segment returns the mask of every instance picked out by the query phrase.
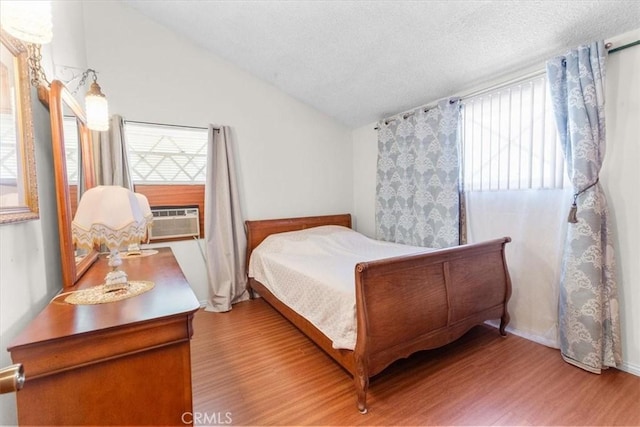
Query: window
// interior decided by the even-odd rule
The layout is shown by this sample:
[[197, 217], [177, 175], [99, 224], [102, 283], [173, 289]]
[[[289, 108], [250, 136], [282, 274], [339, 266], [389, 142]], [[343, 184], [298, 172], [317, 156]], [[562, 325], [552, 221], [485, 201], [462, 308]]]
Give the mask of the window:
[[79, 140], [77, 118], [74, 116], [65, 116], [63, 119], [63, 128], [65, 149], [67, 176], [69, 185], [77, 185], [78, 181], [79, 151]]
[[19, 147], [16, 140], [15, 124], [15, 117], [10, 114], [0, 114], [0, 185], [17, 186], [18, 166]]
[[472, 191], [545, 189], [562, 188], [569, 183], [564, 168], [564, 160], [557, 132], [551, 104], [549, 100], [546, 78], [543, 74], [514, 84], [462, 100], [462, 119], [464, 172], [465, 190]]
[[208, 129], [182, 126], [151, 124], [127, 121], [125, 125], [125, 131], [132, 179], [135, 184], [204, 184], [206, 179]]

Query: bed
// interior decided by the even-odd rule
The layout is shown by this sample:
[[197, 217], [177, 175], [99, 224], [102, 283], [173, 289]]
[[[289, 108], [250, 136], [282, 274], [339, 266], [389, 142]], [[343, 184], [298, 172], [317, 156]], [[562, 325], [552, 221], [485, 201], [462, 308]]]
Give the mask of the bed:
[[396, 360], [404, 358], [418, 351], [441, 347], [456, 340], [474, 326], [489, 320], [500, 319], [499, 333], [504, 337], [509, 318], [507, 303], [511, 294], [511, 283], [505, 259], [505, 246], [511, 239], [507, 237], [485, 242], [435, 250], [419, 249], [411, 253], [373, 260], [364, 260], [353, 264], [353, 310], [354, 326], [353, 346], [342, 343], [336, 344], [336, 338], [330, 338], [313, 319], [309, 320], [278, 297], [270, 284], [263, 283], [252, 274], [252, 255], [261, 243], [268, 244], [270, 235], [295, 235], [289, 232], [314, 229], [320, 234], [332, 232], [330, 226], [351, 229], [351, 216], [347, 214], [252, 221], [246, 221], [248, 288], [252, 296], [256, 292], [348, 371], [354, 378], [358, 411], [367, 413], [367, 393], [370, 378], [379, 373]]

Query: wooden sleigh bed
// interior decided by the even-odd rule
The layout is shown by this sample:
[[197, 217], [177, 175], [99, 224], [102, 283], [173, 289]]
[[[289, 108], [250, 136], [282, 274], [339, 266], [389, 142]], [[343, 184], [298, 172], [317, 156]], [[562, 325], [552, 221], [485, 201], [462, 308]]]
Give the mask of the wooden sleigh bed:
[[[509, 320], [507, 304], [511, 294], [511, 284], [505, 258], [505, 245], [512, 240], [507, 237], [500, 239], [410, 255], [359, 263], [355, 266], [356, 338], [354, 350], [332, 348], [332, 341], [311, 323], [279, 300], [261, 283], [252, 277], [248, 278], [248, 287], [252, 295], [254, 290], [347, 370], [354, 378], [358, 410], [367, 413], [366, 397], [370, 378], [379, 373], [393, 362], [421, 350], [433, 349], [455, 341], [474, 326], [493, 319], [500, 319], [500, 335], [506, 335], [505, 328]], [[337, 215], [251, 221], [246, 221], [247, 235], [247, 267], [253, 250], [270, 234], [306, 229], [326, 225], [338, 225], [351, 228], [351, 216], [347, 214]]]

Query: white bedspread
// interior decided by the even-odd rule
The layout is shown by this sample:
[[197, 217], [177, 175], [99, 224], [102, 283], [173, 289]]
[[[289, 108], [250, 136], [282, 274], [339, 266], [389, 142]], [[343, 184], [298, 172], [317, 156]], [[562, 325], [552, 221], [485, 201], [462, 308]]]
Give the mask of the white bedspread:
[[249, 266], [249, 275], [263, 284], [281, 301], [308, 320], [333, 341], [333, 348], [354, 350], [356, 338], [355, 294], [355, 265], [360, 262], [430, 251], [430, 249], [373, 240], [348, 228], [339, 226], [322, 226], [299, 231], [281, 233], [268, 236], [252, 253]]

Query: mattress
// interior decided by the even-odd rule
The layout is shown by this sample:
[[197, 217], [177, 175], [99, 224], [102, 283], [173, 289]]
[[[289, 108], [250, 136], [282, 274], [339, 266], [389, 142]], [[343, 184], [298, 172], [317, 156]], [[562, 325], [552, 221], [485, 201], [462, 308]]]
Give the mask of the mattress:
[[274, 234], [269, 236], [253, 250], [249, 264], [249, 275], [264, 285], [275, 297], [309, 321], [332, 341], [333, 348], [354, 350], [356, 339], [355, 286], [355, 267], [356, 263], [431, 251], [432, 249], [379, 241], [367, 237], [349, 228], [338, 226], [322, 226], [303, 230]]

